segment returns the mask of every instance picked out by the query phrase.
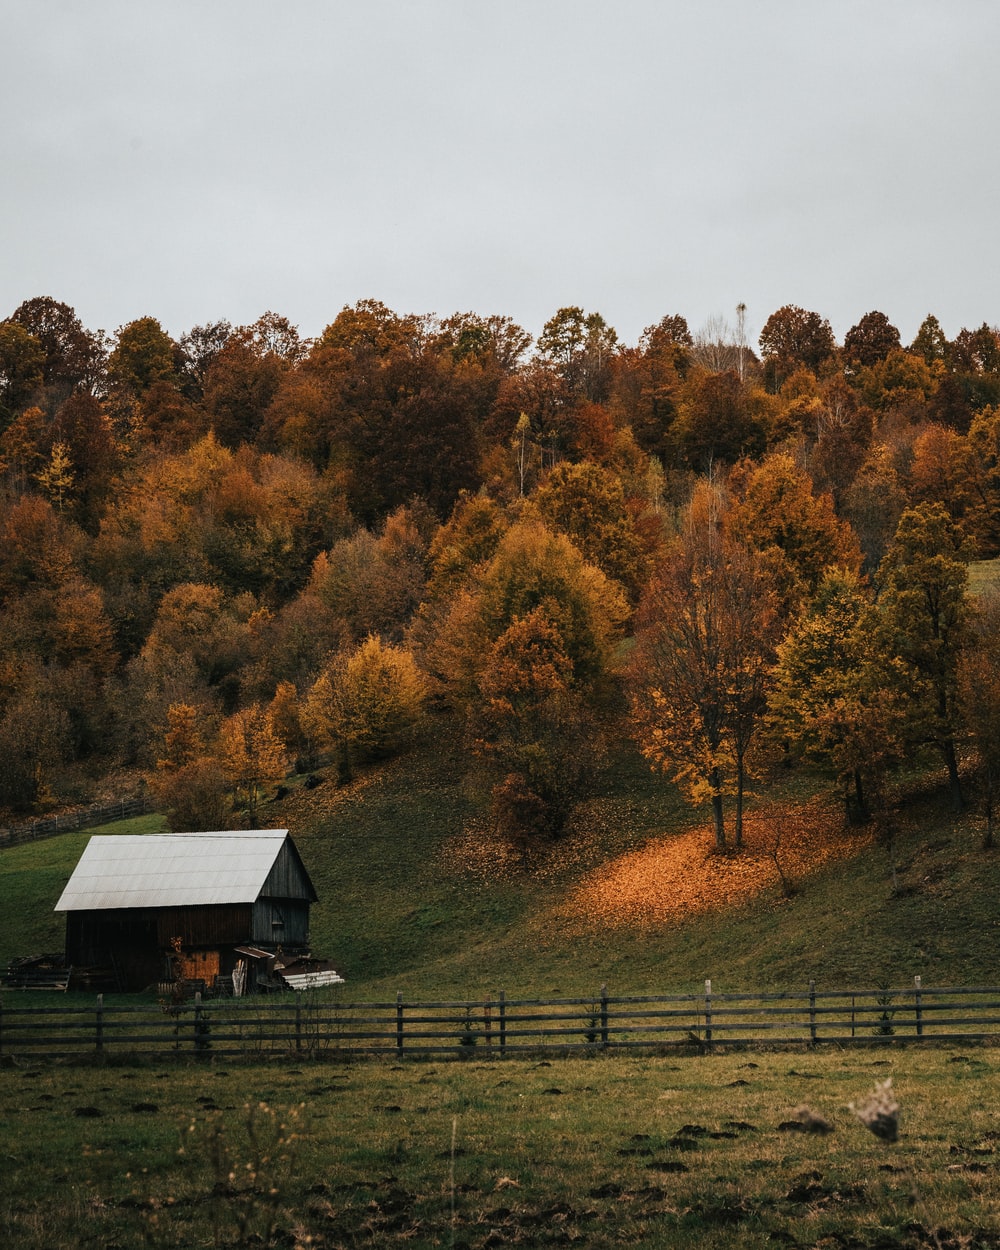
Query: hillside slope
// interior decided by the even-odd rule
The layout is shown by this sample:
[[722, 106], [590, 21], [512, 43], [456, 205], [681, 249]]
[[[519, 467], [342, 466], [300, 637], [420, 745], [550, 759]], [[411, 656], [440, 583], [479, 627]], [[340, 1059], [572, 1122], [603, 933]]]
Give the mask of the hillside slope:
[[712, 856], [709, 826], [627, 751], [608, 775], [602, 797], [583, 804], [566, 839], [523, 864], [495, 836], [464, 783], [457, 757], [428, 751], [376, 770], [346, 790], [322, 787], [272, 806], [271, 813], [292, 828], [322, 897], [313, 922], [314, 946], [336, 959], [357, 993], [479, 996], [493, 992], [583, 995], [607, 983], [615, 993], [668, 992], [696, 988], [709, 976], [718, 989], [789, 987], [814, 979], [823, 986], [906, 984], [918, 973], [926, 984], [990, 983], [1000, 950], [1000, 918], [994, 918], [1000, 854], [982, 851], [976, 817], [953, 817], [934, 788], [909, 800], [900, 816], [894, 890], [888, 851], [866, 830], [847, 830], [833, 795], [815, 778], [795, 778], [750, 811], [745, 852], [733, 858]]
[[[813, 978], [824, 987], [905, 985], [918, 973], [926, 984], [992, 983], [1000, 952], [1000, 922], [995, 905], [1000, 878], [1000, 852], [983, 852], [975, 816], [952, 817], [936, 790], [910, 799], [900, 814], [894, 891], [888, 853], [867, 830], [847, 830], [831, 793], [815, 778], [791, 778], [750, 808], [745, 852], [729, 858], [712, 856], [709, 826], [626, 749], [602, 781], [602, 796], [583, 803], [565, 839], [523, 862], [493, 835], [483, 809], [463, 775], [460, 755], [442, 744], [367, 771], [343, 789], [330, 780], [262, 807], [258, 824], [291, 829], [320, 895], [311, 920], [314, 951], [337, 961], [353, 996], [478, 997], [493, 993], [585, 996], [607, 983], [612, 993], [682, 992], [698, 988], [709, 976], [717, 990], [800, 987]], [[62, 921], [51, 910], [83, 847], [85, 836], [74, 834], [0, 852], [0, 959], [62, 947]], [[160, 826], [155, 816], [139, 823], [149, 831]]]

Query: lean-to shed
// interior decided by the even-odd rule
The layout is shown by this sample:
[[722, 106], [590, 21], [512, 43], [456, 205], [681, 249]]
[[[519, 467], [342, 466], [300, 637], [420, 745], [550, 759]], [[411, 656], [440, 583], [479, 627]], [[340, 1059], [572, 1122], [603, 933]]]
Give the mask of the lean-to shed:
[[218, 976], [231, 976], [238, 960], [237, 947], [246, 946], [289, 954], [308, 953], [310, 904], [318, 897], [287, 829], [251, 831], [149, 835], [97, 835], [91, 838], [54, 910], [66, 913], [66, 960], [71, 966], [112, 968], [122, 989], [137, 989], [175, 977], [204, 980], [209, 987]]

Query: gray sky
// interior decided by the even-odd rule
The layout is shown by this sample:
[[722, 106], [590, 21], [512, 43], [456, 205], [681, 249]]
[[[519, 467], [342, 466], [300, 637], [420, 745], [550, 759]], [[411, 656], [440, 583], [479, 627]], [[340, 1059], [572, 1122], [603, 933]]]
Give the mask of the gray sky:
[[937, 314], [947, 334], [1000, 319], [999, 5], [993, 0], [714, 0], [491, 0], [0, 0], [5, 65], [0, 83], [0, 318], [36, 294], [73, 304], [85, 325], [110, 331], [139, 316], [154, 315], [174, 335], [207, 320], [250, 321], [271, 308], [314, 336], [348, 303], [375, 297], [400, 312], [508, 314], [535, 335], [557, 308], [573, 303], [602, 313], [628, 343], [666, 313], [683, 313], [693, 328], [744, 303], [754, 341], [769, 313], [789, 302], [828, 316], [839, 339], [867, 310], [884, 310], [908, 342], [928, 311]]

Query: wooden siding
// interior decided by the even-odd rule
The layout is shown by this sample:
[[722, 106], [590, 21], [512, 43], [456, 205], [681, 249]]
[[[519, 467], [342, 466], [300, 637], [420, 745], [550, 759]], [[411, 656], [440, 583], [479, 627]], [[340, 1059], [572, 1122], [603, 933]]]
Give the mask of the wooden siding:
[[150, 913], [156, 920], [158, 946], [167, 948], [173, 938], [179, 937], [184, 947], [208, 947], [246, 942], [250, 933], [252, 904], [226, 904], [178, 908], [154, 909]]
[[311, 902], [317, 901], [317, 895], [300, 857], [291, 840], [286, 838], [265, 881], [260, 893], [259, 898], [284, 899], [299, 899]]
[[254, 906], [250, 941], [255, 945], [273, 949], [280, 945], [286, 950], [302, 947], [308, 945], [309, 927], [309, 906], [307, 902], [284, 898], [280, 899], [260, 898]]

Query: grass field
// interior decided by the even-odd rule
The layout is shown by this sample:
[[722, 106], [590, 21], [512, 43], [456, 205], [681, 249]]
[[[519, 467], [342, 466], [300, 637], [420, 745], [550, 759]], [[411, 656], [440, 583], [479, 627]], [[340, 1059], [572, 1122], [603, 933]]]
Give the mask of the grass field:
[[[25, 1067], [0, 1071], [0, 1105], [5, 1125], [0, 1211], [5, 1245], [46, 1250], [154, 1246], [411, 1247], [583, 1246], [720, 1247], [994, 1247], [1000, 1245], [1000, 1133], [995, 1113], [1000, 1057], [996, 1049], [905, 1049], [736, 1054], [643, 1059], [616, 1057], [571, 1060], [243, 1067], [214, 1064], [184, 1068]], [[900, 1107], [898, 1141], [878, 1139], [849, 1109], [889, 1078]]]

